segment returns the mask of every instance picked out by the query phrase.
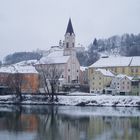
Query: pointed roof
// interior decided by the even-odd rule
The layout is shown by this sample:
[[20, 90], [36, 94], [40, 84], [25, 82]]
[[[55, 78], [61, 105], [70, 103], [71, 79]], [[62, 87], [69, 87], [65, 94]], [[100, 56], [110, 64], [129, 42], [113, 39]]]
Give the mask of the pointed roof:
[[73, 32], [74, 33], [73, 27], [72, 24], [71, 19], [70, 17], [67, 28], [66, 33], [70, 33], [70, 36]]

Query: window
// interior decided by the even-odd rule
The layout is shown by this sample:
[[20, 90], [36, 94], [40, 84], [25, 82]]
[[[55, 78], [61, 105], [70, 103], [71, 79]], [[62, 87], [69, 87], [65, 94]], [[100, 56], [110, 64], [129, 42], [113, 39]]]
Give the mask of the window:
[[74, 47], [74, 43], [72, 43], [72, 47]]
[[78, 69], [77, 72], [79, 72]]
[[67, 70], [70, 72], [70, 69]]
[[79, 80], [78, 76], [77, 75], [77, 84]]
[[62, 77], [63, 78], [64, 78], [63, 74]]
[[117, 73], [117, 68], [114, 68], [116, 73]]
[[101, 85], [101, 82], [98, 84]]
[[137, 69], [136, 67], [135, 72], [138, 73], [138, 68]]
[[67, 41], [66, 46], [67, 49], [69, 47], [69, 43]]
[[68, 83], [70, 83], [70, 76], [68, 74]]
[[125, 73], [125, 68], [122, 68], [122, 73]]

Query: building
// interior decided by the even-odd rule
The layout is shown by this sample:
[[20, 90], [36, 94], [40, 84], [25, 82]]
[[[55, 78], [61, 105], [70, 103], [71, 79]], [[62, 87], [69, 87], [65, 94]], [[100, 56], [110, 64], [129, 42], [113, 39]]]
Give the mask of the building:
[[109, 87], [114, 76], [109, 70], [103, 69], [97, 69], [95, 70], [91, 69], [94, 71], [91, 71], [90, 76], [92, 72], [92, 76], [91, 76], [89, 81], [90, 87], [90, 92], [93, 93], [103, 93], [103, 92], [107, 86], [108, 87]]
[[131, 83], [132, 77], [127, 76], [122, 74], [120, 74], [116, 76], [112, 79], [111, 86], [109, 86], [113, 89], [115, 89], [115, 91], [119, 94], [127, 95], [131, 94]]
[[95, 69], [100, 68], [109, 70], [113, 72], [113, 73], [120, 74], [124, 74], [128, 76], [140, 76], [140, 57], [138, 56], [134, 56], [136, 57], [109, 57], [101, 58], [96, 62], [89, 67], [89, 72], [91, 69]]
[[42, 66], [47, 69], [47, 67], [54, 66], [56, 67], [58, 71], [62, 71], [61, 77], [60, 78], [61, 84], [68, 84], [79, 83], [80, 67], [79, 61], [78, 60], [76, 56], [75, 43], [75, 35], [71, 21], [71, 19], [69, 19], [69, 20], [65, 35], [65, 38], [63, 42], [58, 44], [62, 46], [54, 46], [55, 50], [50, 52], [47, 56], [42, 57], [36, 66], [36, 67], [40, 68], [38, 67]]
[[140, 77], [133, 77], [133, 78], [131, 82], [131, 94], [134, 95], [140, 95]]
[[[15, 64], [16, 65], [12, 65], [3, 67], [0, 68], [0, 86], [7, 87], [16, 86], [18, 85], [14, 85], [14, 81], [16, 80], [20, 80], [18, 82], [22, 83], [21, 84], [21, 92], [24, 93], [37, 93], [39, 88], [39, 77], [38, 73], [34, 67], [32, 66], [27, 66], [26, 64], [26, 66]], [[13, 86], [12, 84], [13, 82]]]
[[80, 66], [80, 72], [79, 81], [81, 85], [88, 85], [88, 68], [86, 67]]

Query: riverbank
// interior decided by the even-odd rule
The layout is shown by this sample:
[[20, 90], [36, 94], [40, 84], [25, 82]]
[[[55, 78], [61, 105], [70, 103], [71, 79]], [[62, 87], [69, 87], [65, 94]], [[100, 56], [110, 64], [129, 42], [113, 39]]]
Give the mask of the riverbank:
[[23, 99], [22, 102], [18, 103], [14, 95], [1, 95], [0, 98], [0, 104], [16, 104], [31, 105], [47, 105], [51, 104], [58, 105], [63, 105], [80, 106], [108, 106], [131, 107], [140, 107], [140, 96], [121, 96], [103, 95], [97, 95], [95, 96], [87, 94], [87, 97], [86, 94], [78, 93], [79, 94], [63, 95], [59, 95], [58, 97], [58, 101], [50, 102], [48, 97], [44, 95], [23, 95]]

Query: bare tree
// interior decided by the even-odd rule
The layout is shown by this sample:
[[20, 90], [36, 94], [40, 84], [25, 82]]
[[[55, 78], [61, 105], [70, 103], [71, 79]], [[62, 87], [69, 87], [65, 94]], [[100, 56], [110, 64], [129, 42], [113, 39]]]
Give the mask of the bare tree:
[[61, 68], [54, 64], [45, 64], [47, 65], [40, 64], [37, 69], [39, 72], [41, 77], [42, 83], [41, 87], [42, 85], [43, 87], [45, 92], [50, 98], [51, 96], [51, 100], [52, 102], [57, 99], [57, 97], [56, 93], [58, 89], [59, 85], [59, 80], [61, 76], [63, 71], [62, 70]]
[[17, 69], [16, 70], [15, 66], [13, 66], [15, 70], [15, 73], [10, 73], [7, 78], [7, 86], [12, 90], [10, 91], [16, 94], [16, 95], [20, 102], [22, 99], [22, 85], [24, 77], [22, 73], [19, 73]]

